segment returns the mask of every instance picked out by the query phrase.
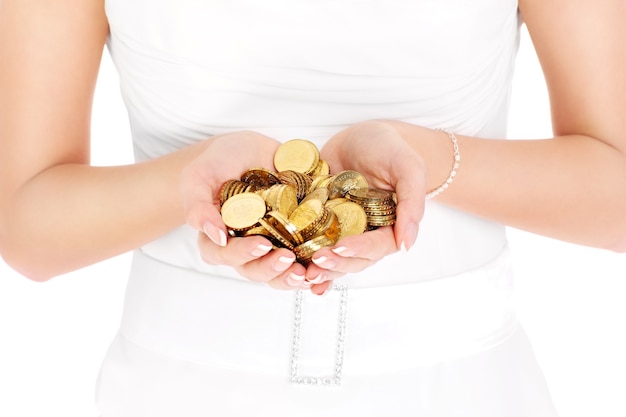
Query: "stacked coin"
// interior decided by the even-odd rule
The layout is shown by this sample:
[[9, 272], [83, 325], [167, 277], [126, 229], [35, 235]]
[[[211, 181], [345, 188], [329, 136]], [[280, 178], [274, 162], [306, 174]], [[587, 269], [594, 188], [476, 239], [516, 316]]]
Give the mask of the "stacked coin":
[[352, 201], [363, 207], [367, 217], [367, 224], [369, 229], [384, 226], [390, 226], [395, 223], [396, 215], [396, 203], [392, 192], [384, 190], [363, 188], [349, 190], [346, 195], [347, 200]]
[[233, 179], [224, 183], [220, 191], [221, 215], [231, 237], [241, 237], [259, 235], [266, 237], [277, 248], [287, 248], [296, 254], [297, 261], [306, 266], [310, 263], [314, 253], [322, 247], [334, 245], [339, 239], [379, 227], [393, 225], [395, 220], [395, 201], [392, 192], [370, 188], [364, 176], [355, 171], [344, 171], [332, 176], [327, 163], [320, 158], [319, 151], [313, 143], [302, 139], [295, 139], [282, 144], [277, 150], [274, 157], [275, 171], [264, 168], [252, 168], [242, 174], [240, 179]]

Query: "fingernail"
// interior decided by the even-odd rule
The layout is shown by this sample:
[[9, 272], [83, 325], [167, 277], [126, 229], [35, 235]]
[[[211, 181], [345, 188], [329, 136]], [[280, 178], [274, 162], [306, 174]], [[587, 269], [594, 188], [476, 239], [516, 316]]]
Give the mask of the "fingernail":
[[294, 287], [299, 287], [303, 284], [305, 276], [303, 275], [298, 275], [294, 273], [290, 273], [286, 278], [286, 281], [289, 286]]
[[251, 251], [251, 255], [256, 257], [260, 257], [265, 255], [271, 250], [272, 246], [268, 245], [260, 244], [258, 246]]
[[211, 223], [205, 223], [203, 227], [204, 233], [216, 244], [223, 247], [226, 246], [227, 238], [225, 232]]
[[416, 224], [410, 223], [407, 227], [401, 243], [401, 252], [407, 252], [413, 246], [417, 238], [418, 228]]
[[286, 270], [292, 265], [295, 260], [294, 258], [283, 256], [282, 256], [278, 258], [278, 260], [274, 263], [273, 268], [273, 269], [278, 272], [282, 272]]
[[321, 267], [328, 269], [330, 269], [336, 266], [336, 262], [327, 258], [328, 257], [322, 256], [320, 257], [312, 260], [315, 264]]
[[309, 283], [314, 284], [319, 284], [325, 281], [326, 281], [326, 273], [325, 275], [322, 271], [318, 276], [313, 279], [308, 280]]
[[336, 254], [343, 257], [351, 257], [357, 254], [356, 253], [355, 251], [344, 246], [338, 246], [340, 247], [333, 248], [332, 251]]
[[330, 286], [324, 290], [323, 291], [318, 293], [313, 293], [321, 297], [322, 297], [326, 295], [330, 292], [331, 288]]

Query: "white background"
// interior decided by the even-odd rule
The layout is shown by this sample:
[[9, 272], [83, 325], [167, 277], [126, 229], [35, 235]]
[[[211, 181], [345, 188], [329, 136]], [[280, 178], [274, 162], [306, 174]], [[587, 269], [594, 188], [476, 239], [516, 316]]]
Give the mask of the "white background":
[[[516, 281], [519, 315], [534, 346], [539, 361], [544, 371], [556, 405], [562, 417], [626, 416], [626, 302], [626, 255], [567, 244], [510, 229], [510, 239], [516, 263]], [[94, 387], [100, 363], [119, 323], [129, 255], [119, 257], [41, 284], [31, 282], [17, 274], [0, 261], [0, 417], [83, 417], [98, 416], [93, 404]], [[125, 111], [119, 97], [116, 75], [106, 54], [94, 109], [94, 163], [101, 165], [131, 163], [131, 149]], [[540, 69], [525, 31], [518, 60], [509, 137], [522, 138], [538, 138], [551, 136], [547, 99]]]

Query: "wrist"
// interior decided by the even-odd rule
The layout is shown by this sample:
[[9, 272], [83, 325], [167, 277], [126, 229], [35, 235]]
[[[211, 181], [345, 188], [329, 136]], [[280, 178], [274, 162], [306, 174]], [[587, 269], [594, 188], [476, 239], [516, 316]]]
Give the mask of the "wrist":
[[431, 199], [436, 197], [443, 192], [447, 190], [454, 180], [456, 176], [460, 163], [461, 158], [459, 149], [458, 140], [454, 133], [449, 131], [441, 130], [443, 132], [447, 134], [452, 144], [453, 150], [452, 166], [451, 167], [448, 176], [444, 182], [436, 188], [434, 188], [427, 192], [426, 199]]
[[426, 170], [426, 191], [432, 199], [437, 196], [447, 189], [455, 178], [459, 168], [459, 160], [462, 152], [459, 143], [460, 139], [452, 132], [448, 133], [448, 131], [431, 129], [420, 126], [398, 121], [390, 121], [389, 124], [395, 128], [398, 132], [423, 159]]

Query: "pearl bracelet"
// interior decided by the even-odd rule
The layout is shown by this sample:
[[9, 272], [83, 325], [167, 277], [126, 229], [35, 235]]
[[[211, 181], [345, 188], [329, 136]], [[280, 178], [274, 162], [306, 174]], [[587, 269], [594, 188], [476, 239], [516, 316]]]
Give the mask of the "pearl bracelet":
[[459, 162], [461, 158], [459, 151], [458, 141], [454, 133], [442, 129], [438, 129], [448, 135], [453, 144], [454, 154], [454, 163], [451, 171], [448, 177], [444, 183], [437, 188], [427, 193], [425, 197], [428, 200], [433, 198], [437, 196], [441, 193], [446, 190], [453, 181], [457, 173], [457, 169], [459, 168]]

